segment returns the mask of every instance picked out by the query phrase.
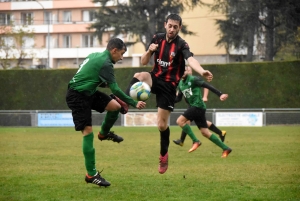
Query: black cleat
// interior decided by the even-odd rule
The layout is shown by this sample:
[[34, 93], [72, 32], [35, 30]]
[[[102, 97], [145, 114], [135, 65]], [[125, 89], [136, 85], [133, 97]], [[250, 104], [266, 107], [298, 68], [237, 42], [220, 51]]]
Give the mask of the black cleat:
[[106, 187], [112, 185], [102, 177], [101, 176], [100, 174], [102, 171], [99, 173], [98, 171], [96, 175], [92, 177], [87, 174], [86, 173], [85, 179], [86, 183], [90, 183], [95, 184], [101, 187], [101, 186], [105, 186]]
[[105, 140], [112, 140], [113, 142], [117, 142], [119, 143], [123, 141], [123, 138], [122, 137], [115, 134], [114, 135], [114, 131], [110, 131], [107, 135], [102, 135], [99, 131], [98, 136], [98, 138], [100, 141]]
[[173, 140], [174, 143], [180, 146], [183, 146], [184, 143], [180, 140], [182, 139], [176, 139], [178, 140]]
[[123, 101], [113, 94], [108, 95], [113, 99], [117, 101], [121, 106], [120, 114], [121, 113], [122, 114], [126, 114], [128, 112], [128, 108], [129, 108], [128, 104], [127, 104]]

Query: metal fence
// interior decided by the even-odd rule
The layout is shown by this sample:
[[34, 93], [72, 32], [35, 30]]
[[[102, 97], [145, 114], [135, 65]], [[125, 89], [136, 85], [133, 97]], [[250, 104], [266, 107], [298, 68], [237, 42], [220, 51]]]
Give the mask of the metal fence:
[[[300, 124], [300, 108], [261, 108], [257, 109], [208, 109], [206, 112], [206, 119], [216, 124], [216, 114], [219, 112], [232, 112], [230, 113], [239, 112], [262, 112], [263, 116], [263, 126], [274, 125], [289, 125]], [[35, 127], [39, 126], [38, 120], [39, 114], [70, 114], [70, 110], [52, 110], [48, 111], [44, 110], [0, 110], [0, 126], [12, 126], [31, 127]], [[177, 109], [171, 113], [169, 121], [170, 125], [176, 125], [176, 120], [186, 109]], [[92, 116], [93, 124], [99, 126], [104, 119], [105, 113], [92, 112]], [[120, 118], [116, 121], [115, 126], [124, 126], [124, 115], [120, 115]], [[156, 112], [156, 110], [139, 110], [133, 109], [129, 112], [145, 113], [150, 112]]]

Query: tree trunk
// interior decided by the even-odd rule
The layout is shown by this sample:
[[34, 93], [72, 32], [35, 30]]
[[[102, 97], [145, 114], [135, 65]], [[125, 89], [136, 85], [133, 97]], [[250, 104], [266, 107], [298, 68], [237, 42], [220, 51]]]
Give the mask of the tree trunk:
[[268, 9], [267, 13], [266, 22], [266, 44], [265, 57], [265, 61], [273, 61], [274, 49], [274, 17], [273, 10]]
[[254, 42], [255, 28], [255, 24], [253, 23], [252, 22], [250, 26], [248, 26], [247, 37], [248, 38], [247, 45], [247, 52], [246, 61], [251, 62], [252, 62], [253, 58], [253, 50]]

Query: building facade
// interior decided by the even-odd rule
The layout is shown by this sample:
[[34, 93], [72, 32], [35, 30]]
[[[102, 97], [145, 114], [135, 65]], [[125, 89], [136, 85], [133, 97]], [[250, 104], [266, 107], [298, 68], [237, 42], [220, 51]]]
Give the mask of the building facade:
[[[91, 0], [46, 0], [42, 1], [34, 0], [0, 0], [0, 26], [8, 26], [13, 22], [14, 26], [25, 26], [34, 32], [34, 38], [28, 41], [24, 47], [25, 51], [30, 51], [34, 52], [34, 59], [30, 58], [24, 60], [22, 64], [24, 67], [40, 65], [50, 68], [76, 68], [89, 53], [105, 50], [106, 45], [111, 35], [109, 32], [103, 35], [101, 44], [98, 39], [88, 27], [94, 22], [95, 12], [101, 4], [91, 2]], [[199, 63], [228, 63], [230, 60], [224, 48], [219, 48], [215, 46], [218, 39], [218, 33], [214, 21], [216, 17], [203, 7], [198, 7], [193, 10], [182, 14], [183, 22], [187, 25], [189, 30], [195, 32], [197, 35], [189, 36], [183, 36], [185, 40], [189, 43], [191, 49]], [[130, 46], [124, 56], [124, 60], [116, 64], [116, 67], [140, 66], [140, 56], [145, 51], [144, 46], [140, 44]], [[126, 35], [117, 36], [125, 41], [128, 41]], [[108, 6], [114, 6], [116, 1], [112, 0]]]

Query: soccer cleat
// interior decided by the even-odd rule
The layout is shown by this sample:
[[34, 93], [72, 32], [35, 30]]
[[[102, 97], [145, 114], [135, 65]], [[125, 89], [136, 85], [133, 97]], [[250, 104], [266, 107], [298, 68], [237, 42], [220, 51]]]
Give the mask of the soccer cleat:
[[121, 106], [120, 114], [121, 113], [122, 114], [126, 114], [128, 112], [128, 108], [129, 108], [128, 104], [127, 104], [123, 101], [113, 94], [110, 94], [110, 97], [118, 102]]
[[201, 142], [199, 141], [195, 142], [194, 142], [191, 149], [189, 149], [188, 153], [189, 151], [189, 153], [195, 151], [201, 144]]
[[173, 140], [174, 143], [180, 146], [183, 146], [185, 144], [180, 140], [182, 139], [176, 139], [178, 140]]
[[99, 131], [98, 136], [98, 138], [100, 141], [105, 140], [112, 140], [113, 142], [117, 142], [119, 143], [123, 141], [123, 138], [122, 137], [115, 134], [114, 135], [114, 131], [110, 131], [107, 135], [102, 135]]
[[98, 171], [97, 173], [94, 177], [93, 175], [92, 177], [87, 174], [86, 173], [85, 179], [86, 183], [90, 183], [95, 184], [101, 187], [101, 186], [105, 186], [106, 187], [112, 185], [102, 177], [101, 176], [100, 174], [102, 171], [99, 173]]
[[168, 154], [167, 152], [164, 156], [160, 156], [159, 159], [159, 166], [158, 170], [160, 174], [163, 174], [167, 171], [168, 167]]
[[227, 149], [222, 152], [222, 156], [220, 157], [225, 158], [233, 151], [231, 150], [233, 149], [229, 148]]
[[220, 135], [219, 136], [222, 142], [224, 142], [225, 141], [226, 131], [222, 131], [222, 134]]

